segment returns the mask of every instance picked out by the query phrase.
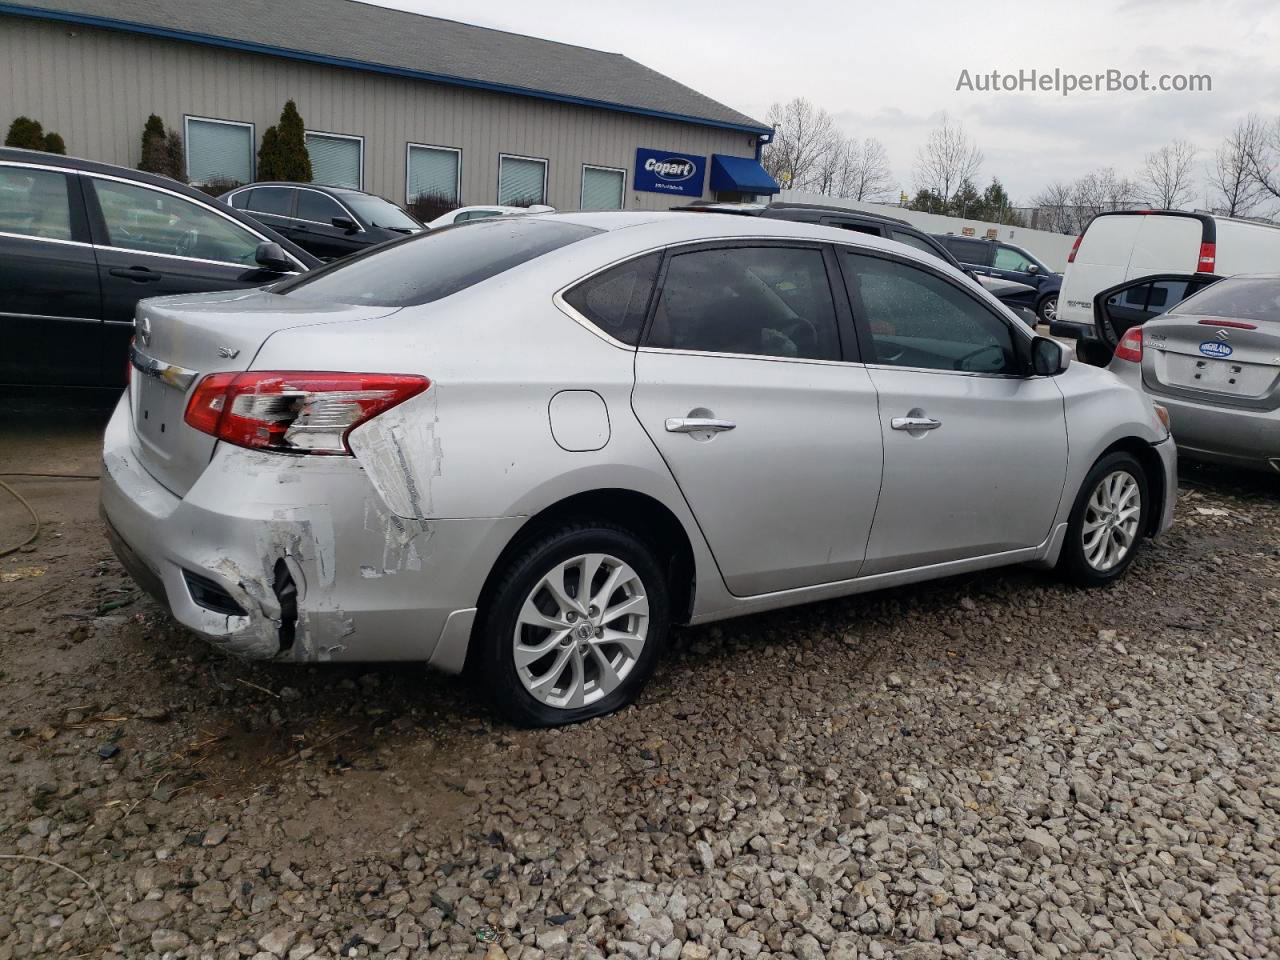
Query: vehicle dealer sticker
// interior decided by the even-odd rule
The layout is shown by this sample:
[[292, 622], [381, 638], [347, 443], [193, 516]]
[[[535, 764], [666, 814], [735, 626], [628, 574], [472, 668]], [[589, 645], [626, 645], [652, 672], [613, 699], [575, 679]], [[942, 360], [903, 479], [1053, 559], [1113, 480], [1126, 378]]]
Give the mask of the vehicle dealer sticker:
[[1230, 357], [1233, 352], [1233, 347], [1229, 344], [1216, 341], [1205, 341], [1199, 344], [1199, 351], [1206, 356], [1218, 358], [1223, 358]]

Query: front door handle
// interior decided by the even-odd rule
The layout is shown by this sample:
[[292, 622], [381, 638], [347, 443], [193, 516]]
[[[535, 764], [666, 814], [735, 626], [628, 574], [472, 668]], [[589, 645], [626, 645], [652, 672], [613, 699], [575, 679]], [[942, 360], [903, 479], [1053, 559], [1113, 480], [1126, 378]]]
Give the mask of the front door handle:
[[677, 433], [714, 432], [730, 431], [736, 427], [736, 423], [732, 421], [712, 418], [668, 418], [665, 422], [666, 432]]
[[904, 417], [896, 417], [891, 420], [891, 429], [903, 431], [930, 430], [939, 428], [942, 424], [940, 420], [919, 416], [908, 416]]
[[136, 266], [127, 268], [110, 268], [108, 272], [111, 276], [128, 279], [138, 282], [156, 282], [162, 279], [162, 274], [145, 267]]

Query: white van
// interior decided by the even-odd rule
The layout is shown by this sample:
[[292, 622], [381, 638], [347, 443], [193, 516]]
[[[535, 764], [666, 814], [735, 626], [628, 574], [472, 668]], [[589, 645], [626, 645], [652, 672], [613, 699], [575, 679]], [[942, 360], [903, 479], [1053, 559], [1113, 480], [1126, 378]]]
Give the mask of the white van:
[[1114, 348], [1114, 337], [1096, 324], [1100, 313], [1099, 295], [1140, 277], [1183, 278], [1191, 283], [1177, 289], [1184, 291], [1181, 296], [1170, 296], [1144, 311], [1153, 316], [1172, 307], [1199, 286], [1198, 280], [1208, 281], [1239, 273], [1272, 273], [1280, 271], [1280, 227], [1236, 219], [1189, 212], [1141, 210], [1104, 213], [1094, 217], [1074, 243], [1063, 280], [1056, 321], [1050, 326], [1053, 335], [1077, 339], [1080, 358], [1097, 363], [1105, 363]]

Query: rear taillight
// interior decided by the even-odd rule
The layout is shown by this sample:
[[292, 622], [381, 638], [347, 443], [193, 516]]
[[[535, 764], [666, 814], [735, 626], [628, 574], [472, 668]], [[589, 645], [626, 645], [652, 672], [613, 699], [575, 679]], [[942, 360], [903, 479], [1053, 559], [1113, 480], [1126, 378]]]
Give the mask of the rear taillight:
[[1068, 263], [1073, 263], [1076, 257], [1083, 235], [1082, 233], [1076, 237], [1068, 257], [1067, 260]]
[[243, 447], [291, 453], [325, 455], [351, 455], [346, 437], [352, 429], [390, 408], [428, 389], [431, 381], [421, 376], [378, 374], [268, 371], [212, 374], [203, 378], [192, 392], [184, 419], [194, 429]]
[[1142, 327], [1133, 327], [1126, 332], [1118, 344], [1114, 354], [1117, 358], [1139, 364], [1142, 360], [1143, 346]]
[[1197, 264], [1197, 272], [1206, 273], [1211, 273], [1215, 272], [1216, 266], [1216, 243], [1201, 243]]

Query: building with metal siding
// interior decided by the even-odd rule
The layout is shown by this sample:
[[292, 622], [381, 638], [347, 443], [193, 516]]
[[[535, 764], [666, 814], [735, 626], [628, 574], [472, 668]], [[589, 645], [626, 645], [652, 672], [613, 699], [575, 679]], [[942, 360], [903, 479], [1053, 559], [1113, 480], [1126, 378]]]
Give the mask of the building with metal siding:
[[[277, 121], [284, 101], [294, 99], [306, 123], [314, 161], [333, 178], [357, 181], [360, 188], [403, 204], [410, 201], [411, 165], [416, 183], [442, 184], [454, 173], [459, 204], [488, 204], [516, 196], [568, 210], [618, 202], [629, 209], [659, 209], [703, 198], [738, 199], [741, 193], [713, 157], [756, 158], [769, 128], [621, 55], [617, 55], [343, 0], [309, 0], [275, 7], [239, 0], [197, 5], [178, 0], [26, 0], [0, 3], [0, 124], [25, 114], [64, 136], [69, 154], [131, 167], [139, 163], [143, 125], [151, 112], [186, 135], [188, 171], [199, 176], [227, 164], [239, 180], [249, 176], [263, 132]], [[542, 197], [524, 196], [538, 180], [539, 164], [545, 186]]]

